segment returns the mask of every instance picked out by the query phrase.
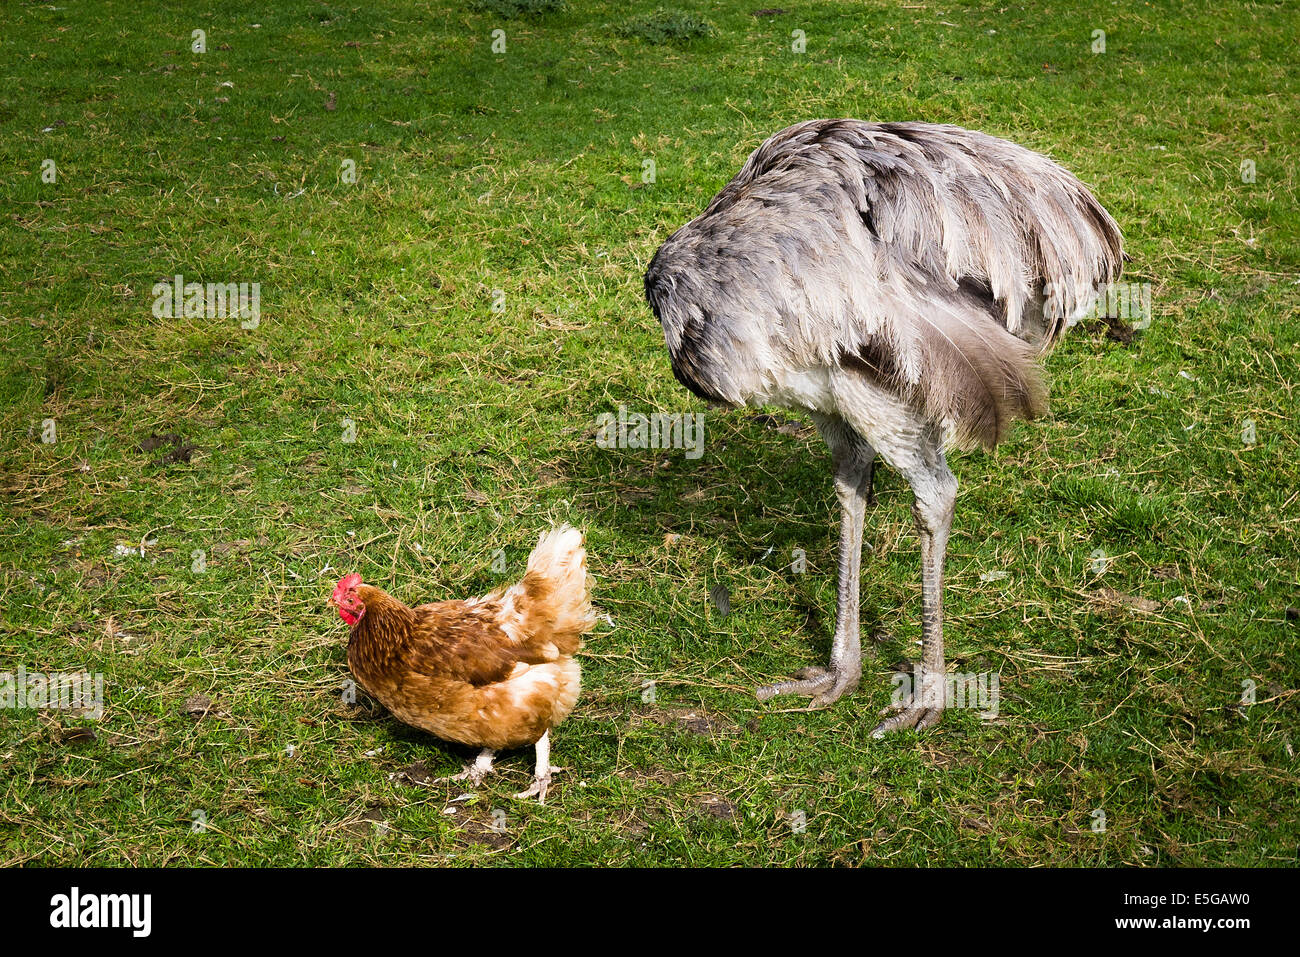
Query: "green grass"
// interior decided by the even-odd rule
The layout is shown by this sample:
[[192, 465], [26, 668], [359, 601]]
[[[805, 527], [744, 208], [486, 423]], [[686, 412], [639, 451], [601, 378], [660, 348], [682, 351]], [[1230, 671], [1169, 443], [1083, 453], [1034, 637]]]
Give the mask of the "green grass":
[[[253, 16], [228, 0], [194, 6], [119, 2], [8, 5], [0, 38], [0, 492], [0, 670], [102, 672], [106, 712], [97, 723], [60, 711], [0, 710], [0, 862], [53, 865], [602, 864], [1294, 865], [1297, 860], [1297, 557], [1300, 222], [1296, 212], [1295, 5], [874, 3], [801, 3], [757, 17], [758, 3], [684, 4], [667, 19], [617, 3], [277, 3]], [[1019, 427], [997, 454], [955, 458], [961, 489], [946, 592], [951, 667], [1001, 675], [1000, 718], [953, 710], [936, 730], [870, 739], [895, 663], [917, 650], [920, 577], [907, 491], [882, 470], [861, 587], [868, 654], [861, 691], [824, 712], [753, 700], [752, 687], [826, 658], [833, 619], [835, 527], [827, 454], [813, 436], [782, 434], [748, 413], [708, 411], [675, 383], [640, 278], [657, 244], [702, 208], [764, 136], [800, 119], [837, 115], [958, 122], [1049, 152], [1092, 186], [1126, 231], [1130, 280], [1152, 283], [1156, 320], [1127, 345], [1081, 327], [1050, 357], [1052, 415]], [[585, 528], [603, 621], [586, 646], [583, 699], [553, 739], [559, 774], [547, 807], [510, 799], [528, 779], [531, 755], [512, 753], [473, 801], [448, 804], [462, 789], [408, 780], [455, 771], [470, 754], [398, 725], [371, 701], [343, 702], [345, 626], [324, 607], [332, 582], [351, 569], [409, 599], [470, 596], [517, 576], [539, 530], [564, 519]], [[705, 455], [597, 448], [594, 418], [623, 404], [636, 411], [706, 411]], [[261, 324], [152, 316], [153, 284], [178, 272], [197, 282], [260, 282]], [[170, 433], [195, 449], [169, 463], [140, 443]], [[712, 33], [650, 43], [697, 17]], [[708, 600], [720, 582], [731, 590], [725, 618]], [[793, 549], [806, 550], [807, 574], [789, 570]], [[190, 53], [192, 30], [206, 30], [207, 52]]]

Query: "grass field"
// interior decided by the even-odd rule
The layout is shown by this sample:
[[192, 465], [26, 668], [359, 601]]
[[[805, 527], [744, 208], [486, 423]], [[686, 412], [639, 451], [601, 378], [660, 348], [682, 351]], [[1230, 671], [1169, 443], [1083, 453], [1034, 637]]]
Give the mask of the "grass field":
[[[476, 864], [1296, 865], [1300, 840], [1298, 739], [1300, 234], [1293, 4], [877, 3], [680, 3], [677, 11], [568, 0], [348, 4], [283, 0], [255, 14], [228, 0], [204, 3], [8, 3], [0, 27], [0, 671], [103, 674], [103, 717], [53, 710], [0, 710], [0, 863], [45, 865]], [[698, 213], [763, 137], [799, 119], [836, 116], [959, 123], [1047, 152], [1089, 183], [1126, 232], [1129, 281], [1150, 284], [1155, 319], [1127, 342], [1098, 323], [1079, 326], [1050, 358], [1052, 414], [1018, 428], [999, 452], [954, 458], [961, 487], [946, 590], [950, 668], [1001, 676], [998, 718], [954, 710], [936, 730], [870, 739], [898, 661], [918, 652], [920, 575], [907, 489], [885, 469], [867, 523], [862, 592], [868, 649], [862, 689], [825, 712], [754, 700], [752, 687], [826, 659], [833, 624], [836, 518], [827, 454], [813, 432], [753, 413], [709, 410], [677, 384], [640, 286], [647, 259], [671, 231]], [[584, 698], [553, 738], [558, 774], [546, 807], [511, 799], [531, 775], [531, 753], [510, 753], [475, 796], [427, 780], [458, 769], [470, 753], [399, 725], [367, 697], [344, 701], [346, 627], [324, 606], [334, 581], [351, 570], [409, 600], [470, 596], [517, 577], [539, 530], [565, 519], [585, 529], [602, 622], [586, 644]], [[705, 414], [705, 454], [596, 446], [596, 416], [629, 411]], [[154, 315], [155, 284], [179, 274], [187, 281], [260, 284], [259, 320]]]

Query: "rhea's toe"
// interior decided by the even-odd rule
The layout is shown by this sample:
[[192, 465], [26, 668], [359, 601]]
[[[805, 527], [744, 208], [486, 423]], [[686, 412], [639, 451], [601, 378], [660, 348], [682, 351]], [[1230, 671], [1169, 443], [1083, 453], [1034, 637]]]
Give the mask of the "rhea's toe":
[[910, 702], [901, 706], [890, 706], [897, 711], [878, 725], [872, 732], [873, 738], [881, 738], [892, 732], [907, 729], [923, 730], [933, 726], [939, 722], [943, 713], [943, 706], [932, 706], [918, 705]]
[[835, 681], [834, 673], [824, 668], [811, 666], [801, 670], [790, 680], [759, 687], [755, 692], [758, 701], [766, 701], [778, 695], [790, 694], [816, 697], [832, 686]]
[[765, 701], [777, 695], [786, 694], [808, 696], [811, 700], [808, 709], [815, 710], [829, 706], [857, 688], [860, 680], [860, 670], [837, 670], [818, 667], [808, 667], [800, 671], [794, 679], [759, 688], [756, 693], [758, 700]]

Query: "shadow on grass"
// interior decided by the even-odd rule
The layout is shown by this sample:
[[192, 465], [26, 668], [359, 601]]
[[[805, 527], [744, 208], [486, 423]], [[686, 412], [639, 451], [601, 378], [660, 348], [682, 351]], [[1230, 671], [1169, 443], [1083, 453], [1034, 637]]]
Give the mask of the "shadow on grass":
[[[834, 626], [834, 607], [818, 595], [828, 581], [834, 594], [839, 512], [833, 493], [829, 455], [810, 428], [792, 434], [778, 434], [773, 417], [749, 412], [708, 413], [715, 429], [700, 460], [691, 461], [678, 449], [601, 448], [591, 440], [571, 449], [553, 463], [574, 490], [592, 524], [605, 529], [636, 557], [662, 548], [667, 534], [689, 535], [707, 542], [706, 555], [719, 557], [703, 575], [711, 585], [760, 567], [777, 572], [792, 584], [794, 613], [800, 617], [813, 660], [828, 657]], [[871, 540], [874, 516], [889, 512], [910, 496], [886, 468], [875, 475], [879, 502], [867, 516], [865, 538]], [[861, 625], [864, 636], [871, 636], [883, 626], [868, 576], [863, 582]], [[798, 549], [821, 560], [805, 574], [790, 574], [791, 559]], [[863, 651], [873, 652], [869, 640]]]

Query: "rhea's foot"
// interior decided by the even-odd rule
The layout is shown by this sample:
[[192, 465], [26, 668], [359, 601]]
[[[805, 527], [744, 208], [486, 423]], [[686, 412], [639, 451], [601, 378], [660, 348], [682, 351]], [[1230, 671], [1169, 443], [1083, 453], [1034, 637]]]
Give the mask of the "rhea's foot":
[[900, 702], [891, 705], [882, 710], [881, 715], [889, 715], [872, 732], [873, 738], [881, 738], [891, 732], [907, 729], [922, 730], [933, 726], [941, 720], [945, 705], [945, 686], [943, 682], [921, 679], [920, 694], [915, 690]]
[[812, 699], [809, 704], [809, 710], [815, 710], [829, 706], [845, 695], [857, 689], [860, 679], [860, 670], [850, 671], [846, 669], [834, 670], [814, 666], [803, 669], [791, 680], [761, 687], [756, 690], [758, 701], [766, 701], [778, 695], [790, 694], [807, 696]]

